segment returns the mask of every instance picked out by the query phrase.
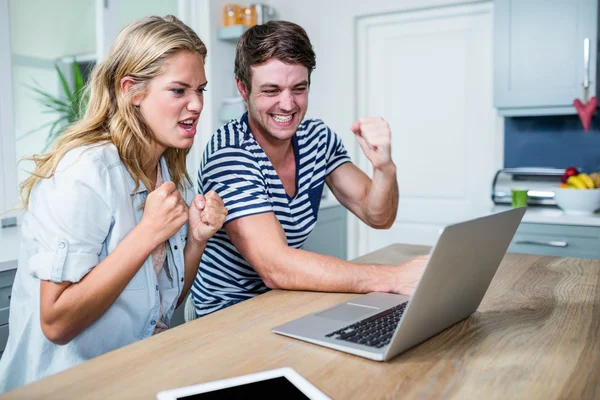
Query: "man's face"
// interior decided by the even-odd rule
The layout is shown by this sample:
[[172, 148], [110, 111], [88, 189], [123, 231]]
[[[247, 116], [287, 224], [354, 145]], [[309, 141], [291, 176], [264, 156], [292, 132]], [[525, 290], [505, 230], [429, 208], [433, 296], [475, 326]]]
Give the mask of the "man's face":
[[248, 104], [249, 123], [253, 133], [261, 135], [270, 140], [288, 140], [293, 136], [306, 113], [308, 105], [309, 78], [307, 68], [299, 64], [286, 64], [276, 59], [271, 59], [266, 62], [251, 69], [251, 93], [247, 92], [245, 85], [238, 80], [237, 84], [241, 94]]

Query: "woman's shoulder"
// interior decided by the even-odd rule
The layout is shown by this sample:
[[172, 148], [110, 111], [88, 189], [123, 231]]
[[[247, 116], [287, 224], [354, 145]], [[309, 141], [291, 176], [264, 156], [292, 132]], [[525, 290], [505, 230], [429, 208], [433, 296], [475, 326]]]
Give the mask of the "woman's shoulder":
[[112, 166], [121, 162], [118, 151], [114, 144], [109, 142], [105, 143], [80, 146], [70, 150], [64, 154], [59, 163], [56, 172], [59, 173], [69, 170], [75, 170], [80, 172], [89, 174], [94, 172], [108, 169]]

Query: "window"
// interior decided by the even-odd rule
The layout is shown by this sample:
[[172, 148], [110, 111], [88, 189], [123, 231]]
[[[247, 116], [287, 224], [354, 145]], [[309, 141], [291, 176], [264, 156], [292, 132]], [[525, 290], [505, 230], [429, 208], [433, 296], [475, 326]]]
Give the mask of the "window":
[[62, 89], [55, 65], [59, 67], [69, 79], [71, 61], [76, 60], [88, 73], [98, 58], [102, 57], [120, 29], [135, 19], [148, 15], [178, 15], [178, 7], [184, 7], [185, 2], [173, 0], [60, 0], [45, 2], [37, 0], [0, 0], [0, 76], [12, 79], [0, 79], [0, 165], [0, 216], [7, 216], [6, 211], [18, 206], [18, 184], [26, 178], [34, 165], [30, 162], [17, 162], [24, 157], [43, 152], [48, 144], [47, 138], [52, 122], [57, 119], [57, 115], [45, 111], [32, 87], [38, 88], [54, 96], [61, 96]]

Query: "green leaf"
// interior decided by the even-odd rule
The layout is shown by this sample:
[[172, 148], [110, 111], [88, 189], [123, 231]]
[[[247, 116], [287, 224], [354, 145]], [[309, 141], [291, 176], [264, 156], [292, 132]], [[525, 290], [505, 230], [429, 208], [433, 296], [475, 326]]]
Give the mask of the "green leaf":
[[30, 86], [29, 87], [30, 89], [35, 92], [40, 96], [38, 99], [42, 104], [43, 105], [47, 107], [52, 107], [52, 105], [56, 105], [62, 107], [68, 107], [69, 105], [68, 103], [62, 100], [56, 98], [40, 89]]
[[78, 121], [84, 114], [88, 101], [88, 93], [85, 89], [82, 73], [77, 63], [74, 61], [71, 66], [73, 74], [73, 90], [69, 85], [65, 77], [56, 63], [55, 66], [63, 93], [64, 92], [66, 99], [61, 96], [57, 97], [42, 89], [40, 85], [34, 80], [36, 86], [24, 85], [37, 95], [37, 100], [44, 109], [41, 113], [48, 114], [55, 114], [58, 118], [24, 134], [21, 139], [52, 124], [47, 135], [44, 151], [61, 135], [66, 126]]
[[82, 73], [77, 62], [73, 62], [72, 64], [72, 68], [74, 80], [74, 93], [80, 97], [79, 92], [84, 88], [84, 84], [83, 77]]
[[65, 77], [61, 71], [57, 64], [55, 64], [55, 68], [59, 76], [60, 81], [64, 92], [70, 102], [73, 102], [74, 98], [70, 88]]

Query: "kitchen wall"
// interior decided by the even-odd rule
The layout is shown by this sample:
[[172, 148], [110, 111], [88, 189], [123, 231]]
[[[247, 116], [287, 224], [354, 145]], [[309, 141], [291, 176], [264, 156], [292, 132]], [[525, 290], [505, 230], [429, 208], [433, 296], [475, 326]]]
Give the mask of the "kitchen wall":
[[586, 133], [583, 128], [578, 116], [557, 116], [505, 118], [505, 127], [504, 162], [505, 167], [525, 167], [529, 166], [557, 168], [566, 168], [570, 166], [581, 168], [587, 172], [600, 171], [600, 116], [598, 111], [591, 124], [590, 131]]

